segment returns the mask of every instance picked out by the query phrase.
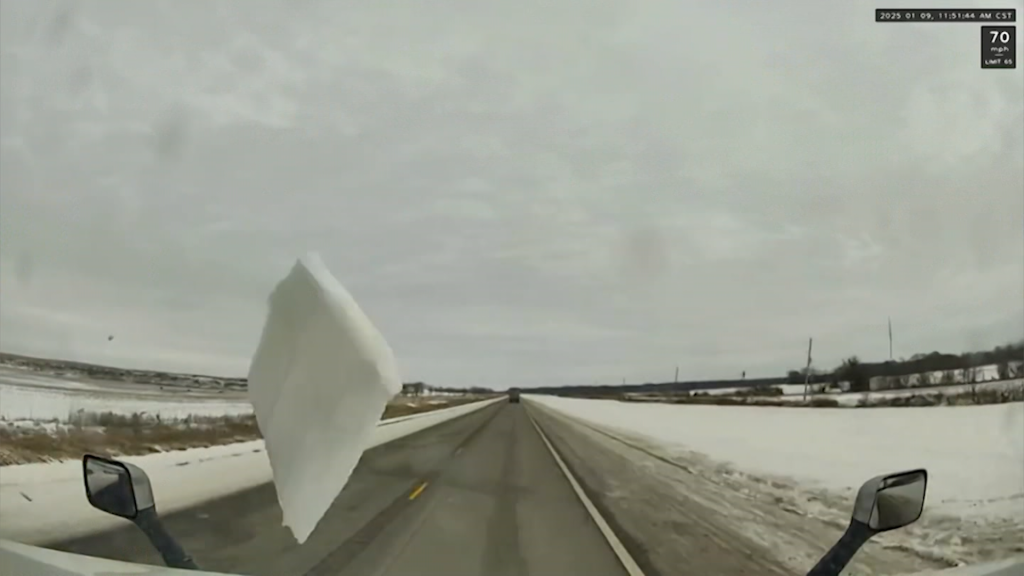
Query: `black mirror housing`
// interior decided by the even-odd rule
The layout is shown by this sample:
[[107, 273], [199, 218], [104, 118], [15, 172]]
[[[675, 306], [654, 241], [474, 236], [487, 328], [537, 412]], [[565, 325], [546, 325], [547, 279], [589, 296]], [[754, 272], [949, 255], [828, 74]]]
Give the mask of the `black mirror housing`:
[[922, 514], [926, 493], [928, 474], [923, 468], [904, 472], [877, 476], [864, 483], [858, 491], [849, 525], [839, 540], [818, 562], [806, 576], [838, 576], [865, 542], [878, 533], [903, 527], [917, 521]]
[[127, 519], [133, 520], [143, 511], [154, 508], [154, 501], [150, 480], [142, 469], [132, 464], [89, 454], [83, 456], [83, 473], [86, 495], [90, 505], [101, 511]]
[[130, 520], [144, 533], [154, 547], [161, 555], [167, 567], [196, 570], [200, 569], [190, 556], [165, 529], [157, 513], [151, 483], [146, 473], [136, 465], [86, 453], [82, 458], [85, 490], [89, 503], [98, 510]]
[[898, 473], [877, 476], [864, 483], [858, 491], [851, 520], [864, 524], [874, 533], [878, 533], [900, 528], [915, 522], [919, 519], [922, 513], [925, 500], [928, 478], [927, 470], [917, 469]]

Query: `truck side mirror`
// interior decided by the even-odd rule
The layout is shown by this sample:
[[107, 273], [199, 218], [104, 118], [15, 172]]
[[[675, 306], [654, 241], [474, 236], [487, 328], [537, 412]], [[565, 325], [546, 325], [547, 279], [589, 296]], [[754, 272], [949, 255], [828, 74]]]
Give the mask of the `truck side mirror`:
[[159, 553], [168, 567], [196, 570], [200, 569], [191, 557], [167, 531], [157, 513], [150, 480], [143, 469], [133, 464], [88, 454], [83, 457], [83, 471], [86, 496], [91, 505], [101, 511], [130, 520], [146, 535], [150, 542]]
[[858, 492], [853, 511], [853, 520], [863, 523], [875, 533], [887, 531], [903, 527], [917, 521], [922, 514], [927, 486], [927, 470], [921, 469], [876, 477], [864, 483]]
[[858, 491], [849, 525], [843, 535], [806, 575], [809, 576], [838, 576], [865, 542], [878, 533], [903, 527], [917, 521], [922, 514], [927, 486], [927, 470], [918, 469], [899, 473], [877, 476], [864, 483]]
[[154, 508], [154, 500], [151, 485], [148, 477], [142, 469], [132, 464], [86, 454], [83, 458], [83, 468], [86, 496], [91, 505], [101, 511], [134, 521], [139, 512]]

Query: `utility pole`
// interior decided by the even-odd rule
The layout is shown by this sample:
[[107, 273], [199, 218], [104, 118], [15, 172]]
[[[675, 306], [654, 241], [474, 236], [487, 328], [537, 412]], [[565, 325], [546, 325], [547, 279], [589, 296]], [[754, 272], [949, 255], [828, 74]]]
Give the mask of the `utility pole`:
[[675, 368], [674, 383], [678, 383], [679, 369], [679, 368], [677, 365]]
[[889, 360], [892, 361], [893, 359], [893, 340], [892, 327], [891, 316], [888, 319], [888, 328], [889, 350]]
[[809, 338], [807, 357], [807, 361], [805, 369], [805, 384], [803, 396], [803, 401], [806, 401], [809, 389], [810, 371], [812, 360], [812, 350], [813, 338]]

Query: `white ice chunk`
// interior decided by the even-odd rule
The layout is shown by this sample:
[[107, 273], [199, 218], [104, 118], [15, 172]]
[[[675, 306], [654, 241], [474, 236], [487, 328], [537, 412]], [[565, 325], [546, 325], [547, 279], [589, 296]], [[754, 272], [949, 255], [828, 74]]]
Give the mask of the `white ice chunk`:
[[346, 483], [377, 425], [388, 400], [401, 390], [401, 382], [391, 348], [340, 282], [336, 280], [316, 254], [300, 259], [270, 295], [268, 317], [248, 375], [249, 396], [265, 443], [285, 524], [299, 543], [304, 543]]

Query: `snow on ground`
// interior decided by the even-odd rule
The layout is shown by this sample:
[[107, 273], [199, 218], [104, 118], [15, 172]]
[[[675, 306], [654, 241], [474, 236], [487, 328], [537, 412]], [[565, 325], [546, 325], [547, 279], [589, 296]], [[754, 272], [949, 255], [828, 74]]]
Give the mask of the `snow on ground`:
[[[226, 391], [210, 386], [190, 386], [179, 384], [166, 384], [140, 383], [129, 381], [109, 381], [74, 378], [63, 375], [31, 371], [26, 369], [0, 366], [0, 385], [56, 390], [83, 391], [99, 394], [109, 394], [164, 397], [168, 396], [185, 397], [216, 398]], [[230, 389], [226, 394], [238, 396], [240, 391]]]
[[[855, 406], [860, 399], [875, 399], [894, 398], [903, 396], [926, 395], [933, 395], [948, 396], [978, 392], [1000, 391], [1014, 389], [1024, 386], [1024, 379], [1011, 380], [996, 381], [974, 384], [961, 384], [931, 387], [923, 387], [875, 391], [863, 393], [849, 392], [834, 394], [824, 394], [828, 397], [836, 399], [842, 406]], [[798, 400], [800, 396], [784, 396], [783, 401]]]
[[[122, 525], [122, 520], [91, 508], [83, 494], [81, 461], [30, 464], [2, 467], [0, 475], [0, 538], [35, 544], [83, 535]], [[166, 514], [273, 480], [263, 440], [233, 444], [121, 458], [142, 467], [150, 477], [159, 510]], [[503, 400], [497, 398], [380, 421], [363, 449], [368, 449], [420, 431]]]
[[110, 412], [125, 415], [139, 413], [171, 420], [194, 416], [213, 416], [247, 414], [253, 411], [248, 401], [237, 393], [219, 394], [214, 390], [190, 390], [186, 388], [165, 391], [154, 385], [138, 385], [121, 382], [106, 384], [102, 382], [87, 382], [7, 367], [0, 367], [0, 420], [10, 422], [28, 421], [45, 422], [68, 422], [78, 414]]
[[53, 376], [30, 372], [24, 370], [0, 366], [0, 386], [7, 385], [11, 386], [56, 388], [60, 389], [93, 391], [100, 390], [100, 386], [75, 380], [57, 378]]
[[[772, 407], [647, 404], [548, 397], [530, 397], [577, 418], [653, 438], [669, 448], [683, 448], [703, 453], [753, 471], [811, 481], [826, 487], [850, 491], [875, 474], [920, 467], [930, 470], [929, 510], [964, 514], [994, 512], [983, 504], [995, 499], [1024, 498], [1024, 403], [971, 406], [913, 408], [874, 408], [857, 410], [803, 409], [781, 409]], [[1002, 506], [1002, 512], [1024, 514], [1024, 508]]]
[[531, 400], [589, 424], [639, 441], [639, 445], [670, 458], [714, 461], [723, 465], [707, 467], [718, 477], [740, 490], [768, 491], [777, 495], [780, 506], [838, 523], [847, 518], [856, 487], [874, 475], [922, 467], [930, 471], [925, 517], [917, 524], [899, 533], [903, 545], [949, 561], [977, 560], [1024, 552], [1020, 543], [1024, 534], [1024, 403], [924, 408], [865, 408], [853, 410], [641, 403], [531, 396]]
[[193, 416], [215, 416], [248, 414], [252, 412], [252, 406], [245, 400], [224, 401], [207, 398], [189, 398], [183, 395], [151, 396], [137, 396], [125, 394], [92, 393], [85, 390], [78, 391], [28, 387], [0, 384], [0, 420], [14, 421], [23, 420], [68, 422], [77, 412], [96, 413], [109, 412], [125, 415], [140, 413], [172, 420]]

